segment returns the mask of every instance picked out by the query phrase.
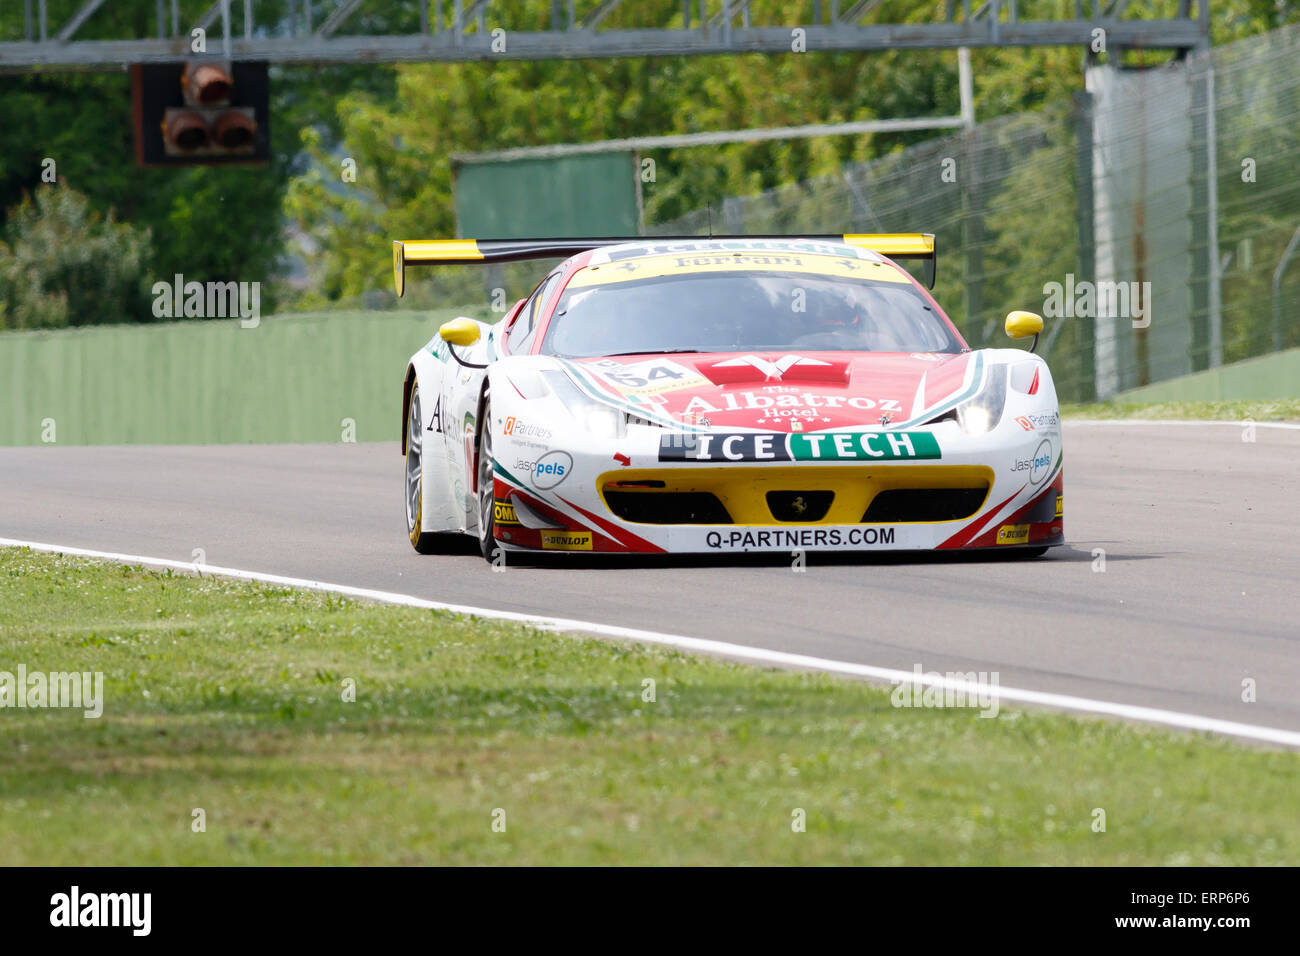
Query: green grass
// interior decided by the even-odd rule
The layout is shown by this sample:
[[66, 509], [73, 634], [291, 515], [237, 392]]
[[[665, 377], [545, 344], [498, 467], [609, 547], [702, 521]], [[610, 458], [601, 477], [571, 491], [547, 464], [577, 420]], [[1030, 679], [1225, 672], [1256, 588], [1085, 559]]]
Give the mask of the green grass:
[[1275, 400], [1193, 401], [1154, 403], [1108, 402], [1062, 405], [1063, 417], [1078, 419], [1120, 419], [1124, 418], [1151, 419], [1192, 419], [1238, 421], [1249, 419], [1256, 421], [1300, 421], [1300, 400], [1292, 399]]
[[[0, 671], [91, 670], [105, 673], [105, 711], [97, 721], [66, 710], [0, 709], [0, 864], [574, 863], [849, 863], [1300, 864], [1300, 756], [1202, 737], [1040, 712], [1011, 712], [986, 720], [970, 710], [895, 710], [887, 689], [810, 674], [765, 670], [626, 644], [563, 636], [435, 612], [371, 605], [320, 595], [0, 548]], [[1106, 811], [1107, 832], [1092, 832], [1093, 808]], [[190, 829], [194, 807], [206, 812], [206, 833]], [[795, 808], [806, 811], [806, 832], [791, 831]], [[641, 699], [644, 679], [656, 680], [656, 702]], [[346, 678], [356, 681], [356, 702], [341, 700]], [[495, 808], [505, 810], [505, 833], [491, 829]]]

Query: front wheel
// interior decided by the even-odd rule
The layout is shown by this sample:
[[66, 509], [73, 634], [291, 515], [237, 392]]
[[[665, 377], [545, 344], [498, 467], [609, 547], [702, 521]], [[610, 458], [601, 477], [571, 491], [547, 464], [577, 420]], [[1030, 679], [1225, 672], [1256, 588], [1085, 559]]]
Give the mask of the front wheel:
[[405, 489], [406, 515], [409, 539], [416, 551], [422, 554], [436, 553], [436, 535], [422, 532], [422, 433], [418, 382], [414, 382], [411, 389], [407, 426], [407, 446], [405, 472]]
[[490, 393], [485, 392], [481, 418], [482, 426], [480, 436], [476, 479], [478, 492], [479, 536], [480, 553], [490, 563], [499, 547], [495, 537], [494, 507], [495, 503], [495, 487], [490, 400]]

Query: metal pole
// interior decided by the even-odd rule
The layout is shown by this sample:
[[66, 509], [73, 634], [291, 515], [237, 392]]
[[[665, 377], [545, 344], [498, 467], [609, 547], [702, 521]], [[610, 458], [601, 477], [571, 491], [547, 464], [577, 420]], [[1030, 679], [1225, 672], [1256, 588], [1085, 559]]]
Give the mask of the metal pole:
[[958, 52], [959, 78], [960, 112], [963, 124], [968, 130], [975, 126], [975, 114], [973, 100], [973, 84], [970, 53], [969, 47], [959, 47]]
[[246, 40], [251, 40], [253, 36], [253, 19], [252, 4], [253, 0], [244, 0], [244, 34]]
[[222, 0], [222, 7], [223, 51], [226, 58], [231, 57], [231, 42], [230, 7], [230, 0]]
[[[1094, 140], [1096, 135], [1092, 93], [1077, 91], [1074, 95], [1074, 120], [1077, 143], [1075, 161], [1077, 250], [1078, 274], [1087, 277], [1096, 276], [1095, 186], [1096, 182]], [[1068, 360], [1075, 368], [1075, 387], [1071, 390], [1063, 380], [1058, 385], [1071, 401], [1093, 402], [1098, 398], [1096, 384], [1096, 322], [1080, 321], [1073, 324], [1077, 330], [1073, 356]], [[1043, 353], [1046, 358], [1054, 341], [1053, 337]], [[1066, 320], [1060, 320], [1063, 327]]]
[[1217, 143], [1215, 108], [1215, 87], [1213, 63], [1207, 50], [1205, 57], [1207, 68], [1206, 80], [1207, 88], [1207, 110], [1206, 125], [1208, 230], [1209, 250], [1208, 261], [1210, 266], [1209, 287], [1209, 368], [1220, 367], [1223, 362], [1221, 272], [1218, 235]]
[[725, 143], [746, 143], [868, 133], [897, 132], [927, 129], [953, 129], [961, 126], [960, 117], [935, 117], [922, 119], [893, 119], [856, 121], [834, 124], [815, 124], [793, 127], [757, 128], [725, 131], [616, 139], [584, 143], [513, 148], [475, 153], [454, 153], [451, 158], [454, 163], [465, 163], [552, 158], [599, 153], [718, 145]]
[[[523, 31], [504, 58], [534, 61], [567, 58], [597, 59], [653, 55], [675, 50], [684, 55], [709, 55], [733, 52], [742, 45], [747, 53], [789, 53], [790, 26], [760, 25], [746, 0], [731, 0], [723, 14], [723, 0], [674, 0], [690, 3], [691, 17], [665, 28], [573, 29]], [[264, 3], [265, 19], [259, 32], [252, 16], [253, 36], [241, 45], [240, 57], [284, 64], [375, 63], [471, 60], [483, 56], [482, 40], [429, 44], [420, 33], [322, 36], [301, 44], [309, 12], [314, 21], [316, 5], [305, 0], [281, 0], [274, 5]], [[172, 60], [181, 53], [180, 44], [157, 39], [148, 25], [135, 24], [149, 36], [50, 43], [49, 0], [31, 0], [33, 41], [0, 44], [0, 69], [10, 73], [27, 67], [80, 69]], [[814, 47], [827, 50], [938, 49], [991, 46], [993, 39], [985, 21], [993, 0], [986, 0], [977, 19], [955, 31], [950, 23], [912, 23], [862, 28], [850, 22], [842, 2], [839, 23], [828, 26], [803, 21]], [[1203, 35], [1192, 21], [1127, 19], [1123, 27], [1129, 44], [1190, 51], [1199, 47]], [[1028, 46], [1077, 44], [1081, 40], [1079, 25], [1073, 21], [1027, 20], [1018, 8], [1018, 22], [999, 25], [1002, 42]], [[11, 39], [23, 37], [22, 14], [29, 0], [0, 0], [13, 8]], [[178, 3], [173, 2], [172, 36], [188, 39], [187, 21], [180, 20]], [[222, 8], [219, 0], [206, 0], [209, 34]], [[430, 27], [441, 34], [451, 25], [451, 4], [443, 3], [444, 18]], [[351, 9], [352, 0], [321, 7], [326, 11]], [[461, 0], [460, 33], [465, 32], [467, 2]], [[1204, 304], [1197, 312], [1197, 324], [1206, 324]], [[1198, 181], [1204, 156], [1197, 151]], [[427, 0], [429, 17], [439, 0]], [[137, 0], [137, 6], [150, 7], [150, 0]], [[728, 30], [725, 13], [735, 17]], [[613, 3], [602, 3], [596, 10], [612, 8]], [[823, 20], [830, 2], [822, 3]], [[1204, 215], [1202, 199], [1196, 215]]]
[[1300, 244], [1300, 227], [1297, 227], [1283, 253], [1273, 275], [1272, 282], [1272, 344], [1274, 352], [1282, 350], [1281, 305], [1280, 297], [1282, 279], [1289, 261]]

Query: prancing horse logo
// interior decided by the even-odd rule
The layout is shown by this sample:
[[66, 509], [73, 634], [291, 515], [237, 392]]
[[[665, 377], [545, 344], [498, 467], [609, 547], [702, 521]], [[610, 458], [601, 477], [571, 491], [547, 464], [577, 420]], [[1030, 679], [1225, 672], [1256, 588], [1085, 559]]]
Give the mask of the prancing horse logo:
[[807, 505], [802, 496], [798, 496], [792, 501], [791, 506], [797, 515], [805, 513], [807, 509]]
[[766, 380], [780, 380], [785, 372], [797, 365], [808, 365], [827, 366], [832, 363], [795, 355], [786, 355], [774, 362], [755, 355], [746, 355], [737, 358], [715, 363], [713, 367], [717, 368], [750, 365], [764, 374]]

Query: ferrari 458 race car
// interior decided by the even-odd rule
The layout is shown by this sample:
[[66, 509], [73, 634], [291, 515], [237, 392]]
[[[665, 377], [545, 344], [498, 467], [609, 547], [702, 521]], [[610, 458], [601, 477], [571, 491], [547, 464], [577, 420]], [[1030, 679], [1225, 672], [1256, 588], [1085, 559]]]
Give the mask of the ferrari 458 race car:
[[[1062, 446], [1058, 404], [1048, 365], [1030, 349], [970, 349], [930, 293], [894, 260], [921, 258], [934, 285], [934, 237], [919, 235], [550, 240], [441, 240], [394, 242], [394, 274], [399, 296], [411, 264], [486, 263], [569, 256], [494, 325], [463, 318], [449, 322], [409, 360], [403, 392], [406, 515], [410, 541], [421, 553], [436, 550], [443, 531], [477, 535], [484, 557], [515, 551], [720, 554], [762, 551], [994, 549], [1034, 556], [1062, 542]], [[1011, 312], [1005, 329], [1012, 338], [1038, 336], [1043, 320], [1030, 312]]]

